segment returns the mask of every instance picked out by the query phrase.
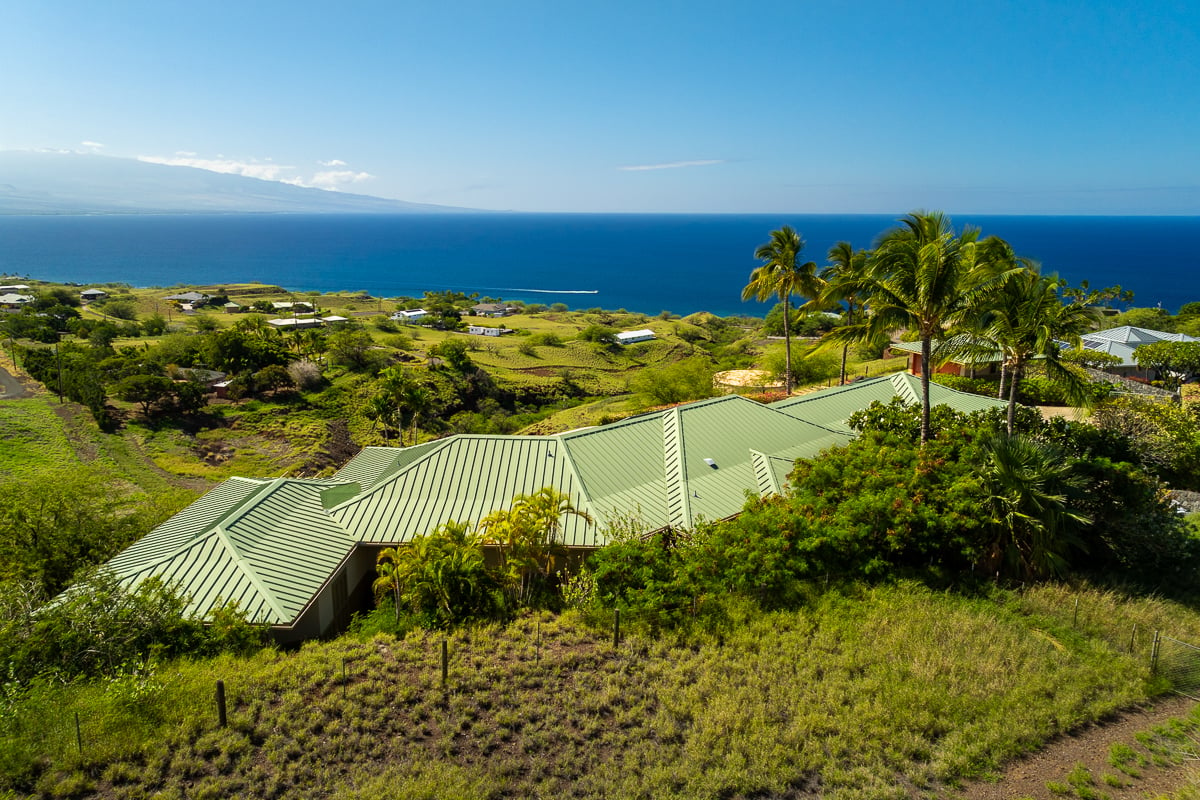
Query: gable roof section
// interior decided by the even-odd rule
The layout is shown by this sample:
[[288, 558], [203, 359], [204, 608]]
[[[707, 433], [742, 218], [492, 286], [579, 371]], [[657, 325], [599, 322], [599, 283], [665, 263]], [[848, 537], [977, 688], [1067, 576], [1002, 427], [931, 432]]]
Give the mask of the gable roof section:
[[365, 491], [412, 463], [431, 450], [444, 443], [441, 439], [412, 446], [398, 448], [374, 446], [365, 447], [340, 469], [333, 477], [337, 480], [359, 483]]
[[758, 493], [759, 483], [752, 460], [752, 451], [793, 461], [797, 458], [814, 456], [826, 448], [849, 443], [851, 436], [797, 418], [737, 395], [728, 396], [677, 407], [665, 413], [676, 418], [679, 432], [675, 453], [667, 450], [668, 459], [677, 459], [679, 482], [669, 487], [669, 493], [676, 493], [687, 509], [687, 517], [671, 524], [690, 526], [697, 518], [720, 519], [738, 513], [746, 502], [746, 491]]
[[252, 621], [274, 625], [291, 625], [351, 551], [355, 543], [323, 510], [322, 493], [330, 488], [330, 482], [281, 479], [258, 481], [234, 478], [209, 493], [110, 561], [109, 566], [122, 582], [133, 586], [151, 576], [180, 584], [189, 595], [188, 614], [202, 618], [222, 602], [236, 601]]
[[618, 518], [638, 519], [654, 530], [671, 524], [666, 514], [667, 494], [663, 463], [662, 412], [652, 412], [602, 426], [560, 434], [554, 437], [563, 443], [579, 480], [582, 492], [589, 498], [590, 511], [599, 526]]
[[[849, 432], [848, 419], [853, 413], [866, 408], [876, 400], [886, 404], [898, 396], [909, 405], [920, 404], [920, 377], [901, 372], [877, 378], [856, 381], [849, 384], [775, 402], [770, 407], [789, 415], [836, 430]], [[937, 383], [930, 382], [930, 400], [933, 405], [948, 405], [957, 411], [970, 412], [1007, 406], [1005, 401], [955, 390]]]
[[[510, 508], [515, 494], [530, 494], [550, 485], [567, 494], [574, 506], [582, 511], [593, 512], [558, 437], [457, 435], [437, 442], [433, 447], [364, 494], [330, 510], [330, 514], [359, 542], [395, 544], [410, 541], [414, 535], [424, 534], [450, 519], [476, 523], [493, 511]], [[565, 516], [561, 533], [568, 546], [596, 546], [596, 527], [574, 515]]]
[[401, 544], [451, 519], [476, 523], [493, 511], [510, 508], [514, 497], [551, 486], [567, 495], [575, 507], [593, 517], [594, 525], [570, 514], [562, 519], [563, 543], [576, 547], [604, 545], [606, 522], [625, 517], [634, 518], [650, 530], [671, 526], [691, 526], [698, 518], [715, 519], [734, 515], [743, 507], [747, 491], [758, 493], [760, 484], [752, 459], [752, 450], [787, 462], [787, 468], [772, 466], [771, 479], [777, 485], [795, 458], [815, 455], [823, 449], [850, 441], [848, 433], [833, 431], [733, 394], [643, 415], [605, 426], [549, 436], [456, 436], [396, 454], [366, 452], [337, 474], [340, 479], [370, 482], [377, 475], [370, 490], [331, 509], [330, 513], [358, 542]]

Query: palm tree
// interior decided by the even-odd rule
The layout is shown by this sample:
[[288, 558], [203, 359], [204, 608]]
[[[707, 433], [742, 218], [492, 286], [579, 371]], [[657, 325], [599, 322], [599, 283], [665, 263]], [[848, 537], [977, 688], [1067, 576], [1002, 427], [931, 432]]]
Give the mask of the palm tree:
[[983, 443], [989, 456], [983, 478], [988, 493], [989, 525], [995, 533], [988, 559], [990, 568], [1006, 564], [1013, 575], [1025, 579], [1061, 575], [1069, 565], [1068, 557], [1072, 549], [1081, 547], [1077, 533], [1079, 526], [1090, 524], [1090, 519], [1072, 508], [1067, 493], [1081, 488], [1082, 482], [1071, 464], [1056, 450], [1021, 436], [995, 436]]
[[508, 582], [510, 595], [517, 604], [524, 605], [530, 602], [539, 586], [546, 586], [559, 568], [559, 562], [566, 550], [558, 540], [562, 516], [569, 514], [576, 515], [589, 524], [593, 522], [591, 516], [573, 505], [568, 495], [552, 487], [544, 487], [532, 495], [516, 495], [510, 509], [493, 512], [481, 521], [479, 528], [486, 533], [486, 541], [499, 548], [501, 568]]
[[978, 229], [968, 228], [956, 236], [949, 218], [940, 212], [917, 212], [904, 216], [899, 226], [883, 234], [869, 260], [864, 288], [872, 313], [865, 321], [833, 331], [830, 340], [864, 341], [905, 326], [915, 331], [921, 343], [921, 377], [922, 401], [921, 442], [926, 442], [930, 436], [929, 386], [933, 359], [933, 343], [945, 337], [948, 330], [975, 313], [994, 286], [1009, 273], [1000, 257], [1003, 248], [994, 245], [1001, 240], [978, 241]]
[[400, 619], [401, 589], [405, 577], [403, 564], [404, 558], [401, 548], [391, 547], [381, 550], [377, 557], [377, 577], [373, 584], [373, 588], [377, 597], [390, 591], [393, 595], [396, 622]]
[[785, 347], [785, 392], [790, 395], [792, 388], [792, 378], [790, 336], [790, 297], [797, 294], [811, 299], [820, 296], [820, 285], [814, 262], [798, 263], [805, 243], [802, 237], [790, 226], [785, 225], [771, 233], [770, 241], [758, 247], [753, 255], [765, 263], [752, 271], [749, 282], [742, 291], [742, 300], [768, 301], [774, 295], [783, 303]]
[[1035, 359], [1045, 372], [1048, 379], [1062, 388], [1069, 400], [1079, 405], [1090, 405], [1092, 399], [1085, 379], [1060, 357], [1063, 343], [1077, 347], [1081, 335], [1093, 328], [1100, 312], [1076, 301], [1064, 305], [1059, 296], [1059, 289], [1064, 284], [1055, 276], [1042, 276], [1033, 262], [1024, 261], [1021, 268], [1010, 274], [998, 285], [973, 327], [975, 331], [944, 350], [951, 354], [964, 353], [970, 356], [992, 358], [999, 352], [1003, 371], [1009, 378], [1007, 432], [1011, 435], [1014, 431], [1017, 390], [1027, 366]]
[[400, 419], [397, 425], [400, 432], [400, 443], [403, 447], [403, 425], [406, 420], [411, 427], [412, 445], [417, 443], [418, 421], [431, 405], [432, 398], [427, 388], [414, 376], [402, 367], [396, 366], [387, 368], [381, 371], [379, 384], [381, 395], [394, 404]]
[[[864, 250], [855, 251], [850, 242], [840, 241], [829, 250], [827, 256], [829, 264], [820, 271], [820, 278], [824, 283], [821, 301], [829, 305], [845, 303], [844, 320], [846, 324], [856, 324], [862, 309], [862, 301], [866, 283], [866, 269], [869, 252]], [[843, 340], [841, 350], [840, 385], [846, 384], [846, 371], [849, 342]]]

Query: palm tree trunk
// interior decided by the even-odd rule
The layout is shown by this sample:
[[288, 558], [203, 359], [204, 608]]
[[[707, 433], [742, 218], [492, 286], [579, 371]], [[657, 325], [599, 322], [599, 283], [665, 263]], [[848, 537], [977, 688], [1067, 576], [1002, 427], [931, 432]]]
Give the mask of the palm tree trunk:
[[788, 297], [786, 295], [783, 300], [784, 308], [785, 353], [785, 392], [789, 397], [792, 392], [792, 376], [790, 342], [790, 309]]
[[1022, 369], [1019, 365], [1014, 365], [1013, 371], [1010, 377], [1010, 384], [1007, 414], [1007, 432], [1009, 436], [1013, 435], [1015, 423], [1015, 413], [1017, 390]]
[[1006, 362], [1002, 360], [999, 384], [997, 399], [1003, 399], [1005, 391], [1005, 383], [1007, 364]]
[[847, 344], [843, 344], [841, 357], [840, 376], [840, 385], [844, 386], [846, 383], [846, 366], [847, 362], [848, 346]]
[[923, 335], [921, 340], [922, 354], [921, 386], [922, 394], [922, 414], [921, 419], [920, 442], [922, 447], [930, 436], [930, 395], [929, 388], [931, 377], [931, 337]]

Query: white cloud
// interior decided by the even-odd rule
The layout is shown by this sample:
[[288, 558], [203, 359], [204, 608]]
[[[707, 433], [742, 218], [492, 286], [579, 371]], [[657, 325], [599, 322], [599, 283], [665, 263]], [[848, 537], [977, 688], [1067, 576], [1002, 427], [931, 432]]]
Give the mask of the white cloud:
[[623, 171], [644, 171], [681, 168], [713, 165], [725, 163], [724, 159], [709, 159], [707, 160], [701, 160], [683, 161], [646, 165], [621, 166], [616, 169]]
[[202, 169], [225, 174], [234, 174], [271, 181], [281, 181], [285, 172], [295, 169], [293, 167], [255, 160], [238, 160], [221, 156], [211, 159], [201, 158], [194, 155], [178, 155], [171, 157], [149, 156], [138, 156], [138, 160], [145, 162], [173, 166], [184, 166]]
[[93, 149], [98, 149], [106, 147], [104, 144], [98, 142], [85, 140], [86, 141], [81, 142], [82, 146]]
[[[365, 172], [346, 169], [330, 169], [318, 171], [309, 178], [302, 174], [293, 166], [278, 164], [269, 159], [242, 159], [230, 158], [220, 154], [212, 158], [199, 157], [195, 152], [178, 151], [170, 157], [146, 155], [137, 156], [140, 161], [171, 166], [183, 166], [283, 183], [300, 187], [339, 191], [347, 187], [373, 180], [375, 176]], [[348, 167], [346, 162], [336, 159], [329, 161], [317, 161], [322, 167]]]
[[338, 191], [345, 187], [373, 180], [375, 176], [365, 172], [357, 172], [350, 170], [330, 170], [316, 173], [307, 184], [300, 184], [333, 191]]

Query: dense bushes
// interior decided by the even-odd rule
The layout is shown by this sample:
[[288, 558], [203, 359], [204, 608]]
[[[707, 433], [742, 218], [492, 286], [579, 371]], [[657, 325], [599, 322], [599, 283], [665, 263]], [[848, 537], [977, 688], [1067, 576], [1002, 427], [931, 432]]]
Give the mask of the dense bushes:
[[[1028, 405], [1071, 405], [1062, 387], [1044, 376], [1035, 372], [1022, 378], [1018, 386], [1018, 401]], [[939, 373], [931, 377], [935, 382], [956, 390], [993, 397], [997, 397], [1000, 388], [996, 379], [978, 378]], [[1102, 401], [1111, 395], [1112, 387], [1110, 383], [1094, 382], [1089, 385], [1089, 391], [1094, 401]]]
[[864, 432], [854, 443], [797, 463], [786, 495], [750, 501], [738, 519], [706, 526], [687, 537], [632, 539], [601, 549], [590, 560], [597, 603], [660, 618], [732, 593], [753, 599], [766, 608], [790, 607], [802, 601], [812, 580], [841, 579], [889, 580], [906, 575], [939, 586], [971, 584], [982, 579], [1030, 580], [1062, 574], [1083, 574], [1165, 592], [1191, 591], [1200, 561], [1200, 543], [1163, 499], [1159, 484], [1132, 457], [1129, 441], [1111, 432], [1060, 420], [1045, 422], [1031, 409], [1018, 415], [1019, 437], [1005, 437], [1003, 410], [964, 415], [939, 405], [932, 416], [935, 435], [922, 450], [919, 444], [919, 409], [897, 402], [886, 406], [877, 404], [851, 418]]
[[0, 582], [0, 657], [7, 666], [9, 680], [25, 681], [39, 674], [52, 674], [60, 678], [112, 676], [128, 665], [159, 657], [212, 655], [224, 651], [246, 653], [264, 645], [265, 629], [250, 624], [233, 603], [215, 612], [210, 626], [185, 616], [186, 598], [176, 589], [153, 578], [126, 589], [109, 572], [93, 571], [72, 589], [49, 604], [37, 585], [18, 581]]

